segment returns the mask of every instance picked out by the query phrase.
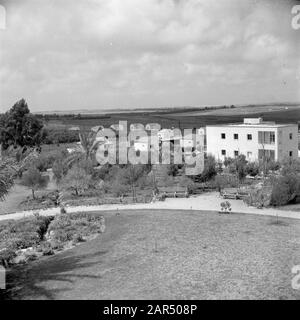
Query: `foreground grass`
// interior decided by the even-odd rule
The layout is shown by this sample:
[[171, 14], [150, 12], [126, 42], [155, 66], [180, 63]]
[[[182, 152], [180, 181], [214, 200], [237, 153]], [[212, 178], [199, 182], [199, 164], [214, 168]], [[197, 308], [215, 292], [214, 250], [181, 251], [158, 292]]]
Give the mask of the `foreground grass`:
[[300, 221], [282, 219], [277, 223], [276, 218], [238, 214], [226, 215], [219, 215], [213, 212], [157, 210], [137, 210], [135, 211], [121, 211], [119, 215], [114, 212], [105, 212], [106, 232], [99, 237], [76, 248], [16, 269], [8, 275], [9, 287], [7, 298], [22, 299], [300, 299], [300, 292], [291, 288], [292, 266], [300, 263]]

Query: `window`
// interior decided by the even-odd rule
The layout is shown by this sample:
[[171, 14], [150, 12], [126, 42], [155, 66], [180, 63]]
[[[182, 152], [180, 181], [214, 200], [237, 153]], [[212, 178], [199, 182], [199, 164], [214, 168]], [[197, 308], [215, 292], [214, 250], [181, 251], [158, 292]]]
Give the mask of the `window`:
[[289, 135], [289, 139], [292, 140], [293, 138], [293, 134], [291, 132]]
[[270, 132], [270, 144], [274, 144], [275, 142], [275, 133], [274, 132]]
[[237, 140], [238, 138], [238, 134], [235, 133], [234, 135], [234, 139]]
[[247, 140], [252, 140], [252, 134], [247, 134]]
[[222, 150], [221, 152], [223, 156], [224, 155], [225, 157], [226, 153], [226, 150]]
[[275, 142], [275, 132], [269, 131], [259, 131], [258, 134], [258, 142], [261, 144], [274, 144]]
[[234, 151], [234, 155], [236, 158], [239, 154], [239, 152], [238, 151]]
[[226, 138], [226, 134], [225, 133], [221, 133], [221, 138], [224, 139]]
[[258, 153], [259, 160], [263, 160], [266, 161], [271, 160], [275, 160], [275, 151], [273, 150], [268, 150], [260, 149], [259, 148]]
[[252, 152], [247, 152], [247, 157], [249, 160], [252, 156]]
[[290, 158], [291, 157], [293, 156], [293, 152], [291, 150], [289, 153]]

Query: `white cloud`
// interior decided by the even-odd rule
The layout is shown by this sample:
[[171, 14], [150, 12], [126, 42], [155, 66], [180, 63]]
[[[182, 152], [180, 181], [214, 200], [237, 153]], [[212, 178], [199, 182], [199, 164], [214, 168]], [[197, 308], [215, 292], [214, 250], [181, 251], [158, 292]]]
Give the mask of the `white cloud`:
[[[186, 105], [217, 104], [267, 101], [273, 88], [275, 100], [296, 100], [299, 96], [294, 84], [298, 77], [297, 70], [299, 63], [299, 34], [290, 28], [290, 5], [285, 0], [222, 0], [218, 1], [200, 0], [47, 0], [12, 0], [7, 6], [7, 29], [0, 32], [0, 112], [8, 108], [19, 98], [26, 97], [32, 110], [58, 108], [104, 107], [111, 106], [116, 107], [174, 105], [182, 104]], [[278, 86], [284, 78], [286, 85]]]

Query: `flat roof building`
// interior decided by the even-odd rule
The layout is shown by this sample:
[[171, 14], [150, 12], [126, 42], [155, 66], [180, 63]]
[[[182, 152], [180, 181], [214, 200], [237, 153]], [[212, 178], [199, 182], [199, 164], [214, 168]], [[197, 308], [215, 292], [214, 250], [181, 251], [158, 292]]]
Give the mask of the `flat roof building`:
[[211, 154], [218, 160], [222, 161], [227, 157], [233, 158], [241, 154], [245, 155], [248, 161], [256, 161], [266, 159], [270, 159], [276, 161], [282, 161], [285, 157], [298, 158], [298, 124], [277, 124], [274, 122], [263, 121], [263, 118], [245, 118], [243, 123], [216, 125], [208, 125], [206, 128], [207, 154]]

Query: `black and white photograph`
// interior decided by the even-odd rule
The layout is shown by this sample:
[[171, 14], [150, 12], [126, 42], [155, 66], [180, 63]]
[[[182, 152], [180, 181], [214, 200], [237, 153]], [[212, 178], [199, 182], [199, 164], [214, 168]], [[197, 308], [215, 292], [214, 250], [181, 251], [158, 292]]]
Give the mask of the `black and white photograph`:
[[[300, 300], [300, 1], [292, 0], [0, 0], [0, 300], [99, 300], [99, 318], [181, 316], [188, 318], [199, 314], [202, 300]], [[138, 301], [146, 303], [142, 308]]]

